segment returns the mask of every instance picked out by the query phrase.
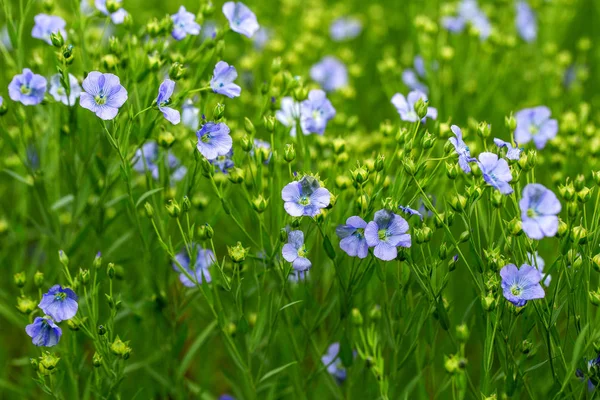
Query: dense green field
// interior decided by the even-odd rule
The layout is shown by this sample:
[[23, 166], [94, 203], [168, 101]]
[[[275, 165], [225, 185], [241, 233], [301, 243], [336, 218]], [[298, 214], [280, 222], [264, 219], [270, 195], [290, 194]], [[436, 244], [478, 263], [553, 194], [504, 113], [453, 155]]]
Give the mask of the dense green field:
[[0, 0], [0, 264], [4, 271], [0, 291], [0, 399], [501, 399], [594, 399], [600, 379], [600, 83], [600, 2], [593, 0], [402, 0], [358, 1], [297, 0], [232, 2], [129, 0]]

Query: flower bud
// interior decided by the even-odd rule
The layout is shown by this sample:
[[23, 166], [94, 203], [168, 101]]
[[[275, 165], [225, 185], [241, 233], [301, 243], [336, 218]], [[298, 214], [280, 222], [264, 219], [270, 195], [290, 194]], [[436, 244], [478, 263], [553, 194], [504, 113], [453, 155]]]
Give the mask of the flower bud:
[[595, 306], [599, 306], [600, 304], [600, 290], [595, 290], [597, 291], [589, 291], [588, 293], [588, 297], [591, 304]]
[[244, 262], [249, 251], [249, 248], [244, 248], [241, 243], [242, 242], [236, 242], [238, 243], [234, 246], [227, 246], [229, 256], [232, 260], [235, 263], [239, 263], [237, 264]]
[[416, 242], [419, 244], [429, 242], [433, 234], [433, 231], [426, 225], [422, 227], [424, 228], [418, 229], [414, 229], [415, 234], [416, 238]]
[[461, 324], [456, 327], [456, 336], [457, 340], [461, 343], [465, 343], [468, 341], [470, 334], [469, 330], [466, 324]]
[[572, 182], [568, 182], [564, 185], [559, 185], [558, 188], [559, 193], [564, 200], [569, 201], [573, 199], [575, 195], [575, 189]]
[[21, 296], [17, 298], [17, 303], [16, 307], [18, 311], [24, 314], [28, 314], [34, 311], [37, 307], [37, 303], [30, 298], [25, 296]]
[[428, 109], [428, 102], [422, 98], [419, 98], [415, 104], [414, 105], [415, 112], [416, 112], [420, 120], [426, 117]]
[[579, 191], [577, 193], [577, 200], [581, 203], [583, 204], [589, 201], [591, 197], [592, 193], [593, 190], [590, 189], [586, 187], [584, 187]]
[[191, 207], [191, 202], [188, 197], [189, 196], [184, 196], [182, 200], [182, 204], [181, 206], [182, 210], [184, 213], [189, 211]]
[[53, 31], [50, 35], [51, 42], [53, 46], [57, 48], [61, 48], [64, 44], [64, 39], [59, 29], [58, 31], [54, 32]]
[[496, 301], [494, 297], [490, 292], [489, 294], [483, 297], [481, 301], [482, 307], [484, 310], [490, 312], [494, 310], [496, 305]]
[[182, 64], [178, 62], [174, 62], [171, 66], [169, 70], [169, 76], [172, 80], [177, 81], [178, 81], [184, 77], [186, 73], [186, 69]]
[[230, 182], [234, 184], [239, 184], [244, 182], [244, 171], [238, 167], [234, 167], [229, 170], [229, 172], [227, 176]]
[[279, 239], [281, 243], [287, 243], [288, 239], [288, 233], [287, 229], [283, 228], [282, 228], [279, 233]]
[[268, 200], [263, 197], [262, 194], [260, 194], [252, 200], [252, 206], [254, 210], [258, 213], [263, 213], [266, 209], [268, 205]]
[[285, 145], [284, 154], [284, 160], [289, 163], [293, 161], [296, 157], [296, 152], [293, 144], [287, 144]]
[[426, 131], [421, 140], [421, 144], [424, 150], [425, 149], [430, 149], [435, 145], [436, 139], [433, 135], [428, 132], [430, 131]]
[[17, 272], [19, 273], [15, 273], [13, 277], [15, 285], [19, 288], [23, 288], [25, 286], [26, 282], [26, 276], [25, 272]]
[[146, 214], [148, 218], [153, 218], [154, 214], [154, 210], [152, 206], [149, 202], [145, 202], [144, 206], [145, 208]]
[[596, 272], [600, 272], [600, 253], [599, 253], [592, 257], [592, 266]]
[[173, 218], [178, 218], [180, 214], [181, 210], [179, 205], [175, 199], [170, 199], [165, 206], [169, 215]]
[[363, 324], [363, 318], [361, 313], [359, 309], [357, 308], [353, 308], [351, 311], [351, 319], [352, 323], [356, 326], [362, 326]]
[[407, 157], [404, 161], [403, 163], [404, 169], [406, 173], [412, 176], [414, 176], [414, 175], [416, 171], [416, 166], [412, 158]]
[[367, 170], [363, 167], [359, 167], [351, 171], [352, 179], [353, 177], [354, 182], [360, 186], [361, 185], [367, 181], [369, 174]]
[[524, 339], [521, 345], [521, 350], [523, 354], [529, 354], [533, 348], [534, 347], [532, 342], [530, 340]]
[[505, 117], [505, 125], [510, 132], [513, 132], [516, 128], [517, 123], [516, 120], [512, 114], [511, 112], [511, 115]]
[[374, 170], [377, 172], [381, 172], [384, 168], [385, 156], [381, 154], [380, 153], [377, 157], [377, 158], [375, 161]]
[[592, 175], [593, 179], [597, 186], [600, 186], [600, 171], [595, 171], [591, 173], [593, 174]]
[[457, 212], [461, 212], [464, 211], [465, 207], [466, 207], [467, 199], [463, 196], [460, 194], [456, 194], [450, 199], [449, 204], [453, 210]]
[[575, 178], [574, 183], [574, 187], [576, 191], [580, 191], [584, 188], [585, 184], [585, 179], [584, 175], [580, 174]]
[[131, 348], [127, 345], [129, 345], [129, 341], [125, 342], [122, 341], [118, 335], [117, 336], [116, 338], [110, 346], [110, 349], [113, 354], [125, 359], [129, 358], [130, 352], [131, 354]]
[[89, 283], [90, 279], [90, 275], [89, 270], [85, 269], [85, 270], [80, 268], [79, 275], [81, 284], [87, 285]]
[[469, 231], [464, 231], [460, 234], [459, 238], [459, 242], [463, 243], [464, 242], [468, 241], [471, 235]]
[[219, 120], [224, 116], [225, 110], [225, 105], [221, 103], [217, 103], [213, 110], [213, 119], [215, 120]]
[[50, 371], [56, 368], [57, 365], [60, 359], [53, 354], [49, 352], [45, 351], [40, 358], [40, 365], [44, 367], [45, 369]]
[[44, 283], [44, 275], [42, 272], [38, 271], [37, 270], [33, 277], [34, 285], [38, 288], [40, 288]]
[[63, 266], [68, 267], [69, 263], [69, 260], [66, 254], [63, 250], [59, 250], [59, 260]]
[[563, 221], [559, 217], [559, 223], [558, 227], [557, 234], [556, 236], [560, 238], [564, 237], [567, 234], [568, 230], [568, 225]]
[[164, 131], [159, 134], [158, 140], [158, 144], [162, 147], [166, 149], [171, 148], [175, 141], [175, 137], [171, 132], [165, 131]]
[[491, 201], [492, 205], [496, 208], [500, 208], [504, 204], [506, 196], [503, 195], [500, 191], [496, 190], [494, 190], [491, 195]]
[[477, 129], [477, 133], [481, 138], [485, 139], [489, 137], [491, 133], [491, 125], [486, 122], [480, 122]]
[[249, 118], [245, 117], [244, 120], [244, 127], [246, 132], [250, 135], [254, 135], [256, 131], [256, 130], [253, 124]]
[[101, 355], [96, 352], [95, 352], [92, 359], [93, 366], [96, 367], [96, 368], [101, 366], [103, 361], [103, 359]]
[[442, 243], [439, 247], [438, 252], [438, 256], [440, 260], [444, 260], [448, 257], [448, 253], [449, 251], [446, 242], [442, 242]]
[[115, 269], [114, 262], [113, 264], [112, 262], [107, 265], [107, 274], [110, 279], [113, 279], [115, 276]]
[[587, 229], [582, 226], [577, 226], [572, 228], [572, 240], [576, 243], [582, 245], [587, 243], [589, 237], [589, 233]]
[[381, 307], [378, 305], [374, 305], [371, 309], [369, 313], [369, 318], [374, 321], [376, 321], [380, 320], [382, 316]]
[[336, 155], [338, 155], [344, 152], [346, 148], [346, 141], [343, 139], [338, 137], [338, 138], [333, 139], [332, 143], [333, 147], [333, 150]]
[[99, 336], [103, 336], [107, 333], [107, 329], [102, 325], [99, 325], [97, 331]]
[[276, 121], [275, 117], [271, 116], [265, 116], [264, 119], [265, 129], [266, 127], [267, 131], [271, 133], [274, 132], [275, 128]]
[[522, 222], [519, 218], [515, 217], [509, 222], [508, 227], [509, 233], [514, 236], [518, 236], [522, 234], [523, 233], [522, 226]]
[[580, 206], [574, 201], [570, 201], [567, 205], [567, 213], [569, 217], [574, 218], [576, 217], [580, 209]]

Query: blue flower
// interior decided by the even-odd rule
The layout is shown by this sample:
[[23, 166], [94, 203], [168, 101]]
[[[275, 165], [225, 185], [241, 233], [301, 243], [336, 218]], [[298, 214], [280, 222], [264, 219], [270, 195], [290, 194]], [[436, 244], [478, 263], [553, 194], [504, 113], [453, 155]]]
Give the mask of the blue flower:
[[323, 208], [327, 207], [330, 203], [331, 193], [325, 188], [320, 187], [319, 181], [314, 177], [306, 175], [299, 181], [295, 181], [288, 184], [282, 189], [282, 198], [284, 201], [284, 208], [289, 215], [296, 217], [305, 216], [314, 217], [320, 213]]
[[42, 76], [34, 73], [26, 67], [21, 74], [14, 76], [8, 87], [10, 100], [21, 102], [24, 105], [35, 105], [39, 104], [43, 101], [47, 86], [47, 80]]
[[353, 216], [348, 218], [345, 225], [339, 225], [336, 229], [336, 233], [340, 239], [340, 248], [350, 256], [353, 257], [358, 257], [362, 259], [366, 258], [368, 254], [368, 245], [364, 235], [364, 231], [368, 224], [363, 219], [358, 216]]
[[364, 232], [367, 243], [370, 247], [374, 247], [374, 255], [381, 260], [388, 261], [395, 259], [397, 256], [397, 248], [398, 246], [407, 248], [411, 246], [411, 237], [407, 233], [409, 226], [406, 220], [400, 216], [387, 210], [383, 209], [376, 212], [373, 221], [369, 222]]
[[479, 33], [480, 39], [484, 40], [488, 38], [491, 33], [491, 25], [487, 17], [480, 9], [476, 0], [463, 0], [459, 6], [458, 15], [454, 17], [445, 17], [442, 21], [442, 25], [451, 32], [456, 33], [462, 32], [468, 24], [474, 27]]
[[234, 166], [234, 162], [232, 159], [233, 154], [233, 150], [230, 150], [227, 154], [218, 156], [214, 159], [209, 161], [211, 164], [215, 166], [223, 173], [228, 173], [228, 170], [232, 168]]
[[516, 26], [519, 34], [521, 38], [527, 42], [533, 42], [537, 37], [537, 32], [538, 28], [535, 14], [529, 5], [526, 1], [521, 0], [516, 3]]
[[290, 128], [290, 135], [295, 138], [296, 134], [296, 126], [297, 122], [300, 117], [300, 103], [296, 102], [292, 97], [285, 97], [281, 99], [281, 109], [276, 111], [275, 116], [280, 123], [286, 127]]
[[510, 160], [519, 160], [520, 157], [523, 150], [523, 148], [519, 148], [518, 145], [514, 146], [509, 142], [506, 142], [500, 139], [496, 138], [494, 138], [494, 143], [495, 143], [497, 147], [502, 148], [506, 147], [507, 149], [506, 158]]
[[523, 264], [519, 270], [514, 264], [508, 264], [501, 269], [500, 274], [502, 280], [501, 285], [503, 290], [503, 294], [506, 299], [518, 307], [522, 307], [530, 300], [539, 299], [544, 297], [545, 293], [540, 283], [542, 276], [539, 270], [531, 265]]
[[[407, 97], [399, 93], [397, 93], [392, 97], [391, 102], [396, 108], [402, 120], [409, 122], [415, 122], [419, 120], [415, 107], [416, 102], [421, 99], [426, 102], [428, 101], [426, 95], [422, 92], [414, 90], [410, 92]], [[433, 120], [436, 120], [438, 115], [437, 109], [433, 107], [428, 107], [426, 116], [421, 121], [424, 123], [428, 117]]]
[[234, 31], [248, 37], [252, 37], [257, 32], [260, 27], [257, 21], [256, 15], [244, 4], [241, 2], [230, 2], [225, 3], [222, 8], [223, 13], [229, 22], [230, 28]]
[[345, 380], [347, 375], [346, 370], [343, 366], [340, 357], [339, 359], [340, 345], [337, 341], [328, 347], [326, 354], [322, 356], [321, 360], [326, 367], [329, 374], [331, 374], [340, 384]]
[[322, 135], [323, 135], [328, 122], [330, 120], [336, 115], [336, 111], [329, 100], [328, 100], [324, 91], [320, 90], [311, 90], [309, 93], [308, 98], [301, 103], [301, 126], [304, 134], [316, 133]]
[[421, 220], [422, 222], [423, 220], [423, 214], [417, 210], [411, 208], [407, 206], [401, 206], [401, 205], [397, 207], [401, 210], [401, 211], [410, 216], [414, 215], [418, 215]]
[[219, 156], [226, 155], [232, 148], [232, 140], [229, 127], [224, 123], [219, 123], [207, 122], [196, 133], [198, 139], [197, 148], [200, 153], [208, 160], [212, 160]]
[[[114, 24], [119, 24], [123, 23], [125, 18], [129, 14], [124, 9], [120, 8], [116, 11], [112, 13], [108, 12], [106, 4], [107, 0], [95, 0], [94, 2], [96, 9], [104, 15], [109, 16]], [[120, 5], [123, 0], [114, 0], [114, 2]]]
[[523, 190], [523, 194], [519, 204], [521, 212], [522, 224], [522, 229], [530, 239], [540, 240], [544, 237], [552, 237], [556, 235], [559, 221], [557, 215], [561, 210], [561, 206], [560, 202], [554, 193], [540, 184], [528, 184]]
[[200, 112], [199, 108], [195, 107], [192, 100], [188, 99], [182, 106], [181, 120], [184, 126], [195, 131], [197, 130], [199, 125], [200, 119], [199, 120]]
[[50, 82], [50, 88], [49, 92], [53, 97], [57, 101], [59, 101], [66, 105], [70, 106], [74, 105], [81, 94], [81, 87], [78, 82], [77, 78], [73, 75], [69, 74], [70, 95], [68, 97], [66, 91], [61, 82], [61, 74], [56, 74], [51, 77]]
[[26, 332], [32, 339], [32, 343], [37, 346], [50, 347], [55, 346], [59, 341], [62, 334], [61, 328], [57, 326], [53, 320], [47, 317], [36, 317], [33, 322], [33, 323], [26, 326]]
[[548, 107], [542, 106], [524, 109], [515, 114], [517, 125], [514, 133], [516, 142], [523, 144], [533, 140], [538, 149], [543, 149], [548, 141], [555, 137], [558, 131], [558, 121], [550, 118], [551, 112]]
[[478, 164], [481, 170], [484, 180], [490, 185], [497, 189], [503, 194], [507, 195], [513, 192], [513, 190], [509, 183], [512, 179], [512, 175], [508, 164], [505, 159], [499, 159], [496, 154], [489, 152], [484, 152], [479, 155]]
[[74, 291], [68, 288], [62, 288], [62, 286], [57, 284], [50, 288], [48, 292], [42, 296], [39, 306], [45, 314], [49, 315], [54, 321], [59, 322], [73, 318], [76, 314], [78, 309], [77, 296]]
[[254, 36], [253, 38], [254, 48], [257, 50], [263, 50], [267, 44], [271, 36], [271, 31], [266, 28], [260, 28]]
[[414, 69], [409, 68], [405, 69], [402, 73], [402, 80], [405, 85], [412, 90], [419, 91], [423, 93], [428, 94], [429, 89], [425, 84], [420, 81], [420, 78], [425, 78], [426, 76], [425, 62], [421, 56], [417, 55], [414, 59]]
[[173, 23], [172, 37], [177, 40], [182, 40], [188, 35], [199, 35], [201, 27], [195, 20], [195, 14], [188, 12], [184, 6], [180, 6], [178, 13], [171, 16]]
[[[543, 258], [539, 255], [537, 251], [536, 250], [533, 254], [528, 252], [527, 255], [527, 260], [528, 264], [533, 266], [537, 268], [540, 273], [544, 278], [544, 273], [543, 273], [545, 265]], [[551, 280], [551, 275], [547, 274], [549, 275], [546, 275], [543, 282], [546, 287], [549, 287]]]
[[330, 27], [330, 35], [333, 40], [337, 42], [353, 39], [357, 37], [361, 33], [362, 29], [362, 24], [360, 20], [356, 18], [350, 17], [340, 17], [333, 21]]
[[295, 283], [304, 282], [302, 281], [307, 281], [309, 276], [309, 270], [302, 271], [292, 270], [289, 275], [288, 278], [289, 281]]
[[471, 169], [469, 163], [472, 162], [477, 161], [476, 158], [471, 157], [469, 148], [465, 143], [462, 138], [462, 132], [460, 128], [456, 125], [452, 125], [451, 128], [456, 137], [450, 138], [449, 140], [451, 144], [455, 147], [455, 150], [459, 157], [459, 165], [465, 173], [470, 173]]
[[326, 56], [319, 62], [311, 67], [310, 74], [311, 78], [316, 82], [327, 92], [331, 92], [346, 86], [348, 83], [348, 73], [345, 65], [335, 57], [331, 56]]
[[307, 252], [304, 242], [304, 235], [302, 231], [296, 230], [288, 233], [288, 242], [283, 246], [282, 251], [283, 258], [287, 261], [291, 263], [295, 271], [305, 271], [311, 268], [312, 262], [306, 258]]
[[[215, 262], [215, 257], [212, 250], [202, 248], [198, 246], [195, 260], [193, 266], [190, 266], [190, 260], [187, 251], [183, 251], [174, 257], [177, 262], [173, 262], [173, 269], [178, 272], [180, 272], [179, 278], [182, 284], [187, 287], [194, 287], [198, 284], [200, 284], [204, 281], [211, 283], [211, 276], [208, 268]], [[186, 274], [181, 271], [179, 265], [186, 270], [186, 272], [195, 280], [190, 280]], [[192, 244], [192, 248], [196, 248], [196, 246]]]
[[39, 14], [34, 17], [35, 24], [32, 31], [32, 37], [38, 39], [44, 40], [47, 44], [52, 45], [51, 36], [52, 33], [60, 33], [65, 40], [67, 39], [67, 34], [65, 29], [66, 23], [63, 19], [57, 16], [48, 15], [44, 14]]
[[[137, 150], [133, 160], [133, 169], [139, 173], [143, 173], [147, 170], [150, 171], [151, 175], [155, 180], [159, 180], [159, 147], [157, 143], [153, 141], [150, 141]], [[179, 160], [174, 155], [169, 152], [167, 156], [167, 167], [172, 179], [176, 182], [180, 181], [187, 174], [187, 168], [181, 164]]]
[[179, 124], [180, 120], [180, 115], [179, 111], [169, 107], [166, 107], [170, 104], [170, 100], [174, 90], [175, 82], [169, 79], [165, 79], [160, 85], [158, 95], [156, 101], [157, 105], [159, 109], [163, 114], [166, 119], [174, 125]]
[[211, 89], [216, 93], [224, 95], [230, 98], [239, 97], [241, 92], [241, 87], [232, 82], [237, 78], [237, 71], [234, 67], [223, 61], [219, 61], [214, 68], [213, 76], [210, 82]]
[[97, 71], [91, 71], [82, 84], [84, 91], [81, 95], [80, 100], [81, 107], [90, 110], [103, 120], [113, 120], [117, 115], [120, 107], [125, 103], [128, 98], [127, 90], [120, 84], [120, 80], [116, 75], [108, 73], [101, 73]]

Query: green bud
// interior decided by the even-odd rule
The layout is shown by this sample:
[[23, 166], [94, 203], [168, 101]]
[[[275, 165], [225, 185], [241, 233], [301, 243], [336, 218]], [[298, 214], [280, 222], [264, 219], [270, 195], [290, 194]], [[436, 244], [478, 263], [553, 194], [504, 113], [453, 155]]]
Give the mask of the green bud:
[[146, 214], [148, 218], [153, 218], [154, 214], [154, 210], [152, 206], [149, 202], [145, 202], [144, 206], [145, 208]]
[[569, 201], [573, 199], [575, 195], [575, 189], [572, 182], [568, 181], [567, 183], [563, 185], [559, 185], [558, 188], [559, 193], [564, 200]]
[[42, 0], [42, 6], [45, 12], [50, 13], [54, 8], [54, 0]]
[[533, 343], [530, 341], [526, 339], [522, 342], [521, 346], [521, 350], [523, 354], [529, 354], [533, 348]]
[[37, 360], [33, 358], [30, 358], [30, 364], [34, 371], [37, 371], [39, 366], [39, 364]]
[[442, 242], [442, 243], [439, 247], [438, 252], [438, 256], [440, 260], [445, 260], [448, 256], [448, 248], [446, 242]]
[[444, 356], [445, 361], [444, 362], [444, 367], [449, 374], [453, 374], [457, 373], [460, 369], [459, 361], [458, 357], [457, 357], [453, 355], [448, 356]]
[[200, 240], [202, 240], [211, 239], [214, 235], [214, 231], [212, 227], [208, 224], [205, 224], [198, 227], [198, 235]]
[[271, 116], [265, 116], [264, 119], [264, 123], [266, 128], [268, 132], [272, 133], [275, 129], [275, 125], [276, 121], [275, 117]]
[[464, 231], [460, 234], [459, 238], [459, 242], [463, 243], [464, 242], [468, 241], [471, 235], [469, 231]]
[[585, 184], [585, 179], [584, 175], [580, 174], [575, 178], [574, 183], [574, 187], [576, 191], [580, 191], [584, 188]]
[[494, 190], [491, 195], [491, 201], [492, 205], [496, 208], [501, 208], [505, 201], [505, 196], [499, 191], [498, 190]]
[[101, 355], [96, 352], [95, 352], [93, 356], [92, 363], [93, 361], [93, 366], [96, 367], [96, 368], [101, 366], [103, 361], [103, 359]]
[[59, 29], [58, 31], [54, 32], [53, 31], [50, 35], [51, 42], [53, 46], [57, 48], [61, 48], [64, 44], [64, 39]]
[[102, 325], [99, 325], [98, 328], [98, 334], [99, 336], [103, 336], [107, 333], [107, 329]]
[[33, 277], [34, 285], [38, 288], [40, 288], [44, 283], [44, 275], [42, 272], [38, 271], [37, 270]]
[[335, 178], [335, 187], [341, 190], [344, 190], [350, 187], [352, 183], [352, 180], [348, 177], [344, 175], [340, 175]]
[[184, 196], [182, 200], [182, 203], [181, 208], [184, 213], [188, 212], [190, 210], [191, 206], [191, 202], [188, 197], [189, 196]]
[[0, 116], [4, 116], [8, 111], [7, 102], [5, 99], [4, 101], [0, 102]]
[[465, 343], [468, 341], [470, 334], [468, 327], [466, 324], [461, 324], [456, 327], [456, 336], [457, 340], [461, 343]]
[[279, 239], [281, 243], [287, 243], [288, 239], [288, 231], [284, 228], [282, 228], [279, 233]]
[[564, 237], [567, 234], [568, 230], [568, 225], [563, 221], [559, 218], [559, 223], [558, 227], [557, 234], [556, 236], [560, 238]]
[[244, 171], [238, 167], [234, 167], [229, 170], [229, 172], [227, 176], [230, 182], [234, 184], [239, 184], [244, 182]]
[[600, 171], [596, 171], [592, 172], [593, 179], [597, 186], [600, 186]]
[[263, 213], [266, 209], [268, 205], [268, 199], [266, 199], [261, 195], [263, 194], [260, 194], [252, 200], [252, 206], [254, 210], [258, 213]]
[[253, 141], [251, 136], [245, 135], [241, 140], [241, 146], [243, 151], [245, 152], [249, 152], [252, 150], [253, 146]]
[[567, 213], [569, 217], [574, 218], [576, 217], [579, 212], [580, 208], [580, 206], [574, 201], [570, 201], [567, 205]]
[[362, 326], [363, 324], [363, 318], [361, 313], [359, 309], [357, 308], [353, 308], [351, 311], [351, 320], [354, 326]]
[[457, 212], [461, 212], [465, 209], [467, 201], [465, 197], [460, 194], [456, 194], [450, 199], [449, 204], [452, 209]]
[[158, 140], [158, 144], [162, 147], [166, 149], [171, 148], [174, 143], [176, 138], [175, 137], [172, 133], [167, 131], [164, 131], [159, 134]]
[[13, 277], [15, 285], [20, 288], [22, 288], [25, 286], [26, 282], [26, 276], [25, 272], [17, 272], [19, 273], [15, 273]]
[[510, 116], [506, 116], [505, 119], [505, 125], [507, 129], [511, 132], [513, 132], [516, 128], [517, 123], [512, 113], [511, 112]]
[[225, 110], [225, 105], [221, 103], [217, 103], [213, 111], [213, 119], [215, 120], [219, 120], [224, 116]]
[[56, 368], [57, 365], [60, 359], [53, 354], [49, 352], [45, 351], [40, 358], [40, 365], [44, 367], [45, 369], [50, 371]]
[[338, 138], [333, 139], [332, 143], [333, 147], [333, 150], [336, 155], [338, 155], [344, 152], [346, 148], [346, 141], [343, 139], [338, 137]]
[[85, 285], [89, 283], [90, 279], [90, 275], [89, 270], [85, 269], [85, 270], [80, 268], [79, 274], [80, 280], [81, 283]]
[[131, 352], [131, 348], [129, 346], [129, 341], [125, 342], [122, 341], [118, 335], [117, 336], [116, 338], [110, 346], [110, 349], [112, 353], [124, 359], [128, 359]]
[[435, 144], [436, 140], [435, 136], [434, 136], [427, 131], [426, 131], [421, 140], [421, 144], [423, 148], [424, 149], [428, 149], [432, 148]]
[[21, 296], [17, 298], [17, 303], [16, 307], [18, 311], [24, 314], [29, 314], [34, 311], [37, 307], [37, 303], [30, 298], [25, 296]]
[[518, 236], [522, 234], [523, 233], [522, 226], [522, 222], [519, 218], [515, 217], [509, 222], [508, 227], [509, 233], [514, 236]]
[[239, 263], [237, 264], [244, 262], [249, 251], [249, 248], [244, 248], [241, 243], [242, 242], [236, 242], [238, 243], [234, 246], [227, 246], [229, 256], [232, 260], [235, 263]]
[[352, 178], [359, 186], [366, 182], [369, 176], [369, 174], [367, 170], [363, 167], [359, 167], [351, 171]]
[[425, 243], [430, 241], [433, 234], [433, 231], [426, 225], [422, 227], [424, 228], [418, 229], [414, 229], [415, 234], [416, 238], [416, 241], [418, 244]]
[[172, 199], [170, 199], [165, 206], [169, 215], [173, 218], [178, 218], [180, 214], [181, 210], [179, 205], [176, 200]]
[[68, 267], [69, 263], [69, 260], [66, 254], [63, 250], [59, 250], [59, 260], [63, 266]]
[[277, 57], [273, 59], [271, 65], [271, 71], [274, 75], [280, 72], [281, 70], [282, 65], [282, 61], [281, 57]]
[[491, 133], [491, 125], [486, 122], [480, 122], [478, 125], [477, 133], [481, 138], [485, 139], [489, 137]]
[[414, 105], [414, 109], [420, 119], [422, 119], [426, 117], [428, 109], [428, 105], [426, 100], [422, 100], [424, 99], [420, 97]]
[[404, 161], [403, 165], [406, 173], [412, 176], [414, 176], [416, 171], [416, 166], [412, 158], [407, 157]]
[[583, 187], [582, 189], [578, 191], [577, 196], [577, 200], [581, 203], [583, 204], [589, 201], [591, 197], [593, 190], [590, 189], [586, 187]]
[[[112, 54], [105, 54], [101, 59], [102, 64], [106, 70], [113, 71], [117, 68], [116, 67], [120, 64], [119, 58], [116, 55]], [[65, 56], [65, 53], [63, 53], [63, 56]]]
[[445, 164], [446, 168], [446, 174], [448, 178], [454, 180], [458, 175], [458, 165], [455, 163], [450, 163], [446, 162]]
[[107, 0], [105, 4], [106, 4], [106, 8], [109, 13], [112, 14], [119, 10], [122, 7], [121, 2], [120, 0]]
[[593, 256], [591, 260], [592, 262], [592, 266], [596, 272], [600, 272], [600, 253], [599, 253], [594, 256]]
[[87, 317], [84, 317], [82, 322], [78, 317], [75, 317], [68, 320], [67, 319], [67, 324], [70, 330], [74, 331], [78, 331], [83, 324], [87, 319]]
[[253, 124], [249, 118], [245, 117], [244, 120], [244, 127], [246, 132], [250, 135], [254, 135], [256, 131], [256, 130]]
[[307, 99], [308, 95], [308, 89], [304, 87], [297, 87], [293, 92], [293, 96], [295, 101], [297, 102], [301, 102]]
[[115, 269], [114, 262], [113, 264], [112, 262], [107, 265], [107, 274], [110, 279], [113, 279], [115, 276]]
[[182, 64], [178, 62], [174, 62], [171, 66], [169, 70], [169, 76], [172, 80], [177, 81], [178, 81], [184, 77], [186, 73], [186, 69]]
[[284, 160], [289, 163], [293, 161], [296, 157], [296, 152], [293, 144], [286, 144], [284, 150]]
[[590, 300], [591, 304], [595, 306], [599, 306], [600, 304], [600, 288], [599, 290], [593, 291], [589, 291], [588, 294], [589, 302]]
[[382, 316], [381, 307], [378, 305], [374, 305], [369, 312], [369, 318], [374, 321], [376, 321], [380, 320]]
[[572, 228], [572, 240], [576, 243], [582, 245], [587, 243], [588, 242], [589, 234], [588, 230], [582, 226], [577, 226]]
[[483, 297], [481, 302], [483, 310], [490, 312], [494, 310], [496, 305], [496, 301], [494, 297], [490, 292], [489, 294]]

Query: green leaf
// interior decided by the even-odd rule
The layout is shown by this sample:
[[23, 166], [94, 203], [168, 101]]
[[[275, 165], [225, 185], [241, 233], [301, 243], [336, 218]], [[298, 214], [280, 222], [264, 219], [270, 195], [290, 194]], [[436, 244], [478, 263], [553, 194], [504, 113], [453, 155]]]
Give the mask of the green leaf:
[[295, 301], [287, 304], [282, 307], [281, 307], [279, 311], [281, 311], [287, 308], [288, 307], [292, 306], [299, 303], [303, 302], [305, 300], [297, 300], [299, 301]]
[[56, 211], [69, 204], [74, 200], [74, 195], [70, 194], [63, 197], [54, 203], [51, 207], [51, 211]]
[[33, 186], [33, 179], [30, 177], [24, 177], [11, 170], [7, 169], [4, 169], [3, 172], [4, 172], [11, 176], [15, 179], [29, 186]]
[[141, 195], [140, 197], [136, 203], [135, 207], [137, 208], [145, 200], [152, 195], [161, 191], [165, 188], [162, 187], [160, 188], [158, 188], [150, 190]]
[[326, 234], [324, 237], [323, 246], [326, 253], [331, 260], [335, 260], [336, 256], [335, 250], [334, 249], [328, 236]]
[[262, 382], [283, 371], [289, 367], [295, 364], [297, 364], [297, 360], [292, 362], [284, 365], [268, 372], [260, 379], [258, 383], [262, 383]]
[[191, 362], [203, 344], [213, 332], [217, 325], [217, 321], [213, 321], [203, 330], [190, 347], [187, 351], [179, 367], [178, 372], [178, 376], [183, 376], [187, 370]]

